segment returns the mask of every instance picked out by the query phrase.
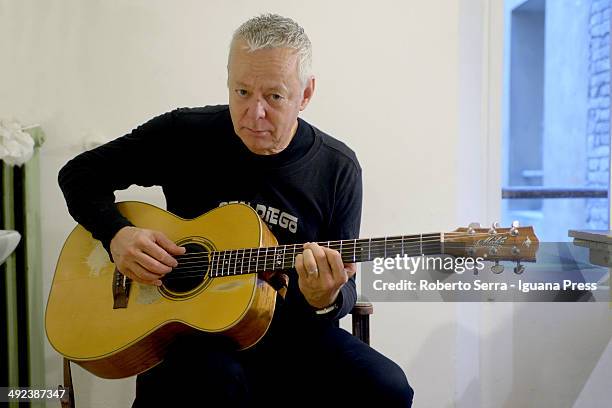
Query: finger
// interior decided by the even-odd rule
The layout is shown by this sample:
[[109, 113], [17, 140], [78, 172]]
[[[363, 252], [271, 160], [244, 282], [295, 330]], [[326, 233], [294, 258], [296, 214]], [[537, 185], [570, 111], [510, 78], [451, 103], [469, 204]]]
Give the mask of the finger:
[[124, 274], [130, 278], [140, 283], [151, 285], [161, 286], [162, 283], [158, 276], [149, 272], [137, 263], [133, 263], [127, 270]]
[[357, 264], [355, 263], [348, 263], [344, 265], [344, 267], [345, 269], [349, 278], [350, 278], [356, 274], [357, 270]]
[[312, 250], [310, 248], [306, 248], [303, 252], [303, 261], [304, 267], [309, 278], [316, 278], [319, 276], [319, 272], [316, 260]]
[[295, 267], [298, 274], [299, 280], [303, 280], [307, 279], [308, 275], [305, 268], [303, 258], [303, 254], [298, 254], [295, 258]]
[[332, 271], [327, 257], [326, 252], [323, 247], [315, 243], [309, 243], [305, 245], [305, 248], [311, 250], [315, 259], [319, 276], [321, 277], [328, 278], [332, 278]]
[[146, 270], [154, 274], [158, 275], [158, 279], [159, 278], [168, 273], [172, 271], [172, 268], [160, 262], [146, 253], [144, 252], [138, 252], [135, 257], [135, 261]]
[[142, 251], [151, 257], [163, 264], [167, 266], [172, 268], [177, 266], [178, 264], [177, 260], [168, 253], [164, 247], [160, 246], [158, 239], [154, 234], [152, 239], [143, 239], [139, 245]]
[[331, 274], [336, 287], [340, 287], [349, 279], [339, 252], [328, 248], [324, 248], [324, 252], [328, 263], [331, 268]]
[[157, 243], [159, 245], [164, 249], [171, 255], [181, 255], [186, 252], [186, 248], [177, 245], [164, 234], [159, 231], [155, 231], [154, 236]]

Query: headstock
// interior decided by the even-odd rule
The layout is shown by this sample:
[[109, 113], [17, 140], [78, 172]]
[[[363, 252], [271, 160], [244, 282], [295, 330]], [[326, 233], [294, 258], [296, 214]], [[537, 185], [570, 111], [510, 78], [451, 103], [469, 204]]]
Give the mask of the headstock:
[[532, 226], [520, 227], [518, 221], [513, 221], [511, 227], [502, 229], [496, 221], [490, 228], [483, 228], [477, 223], [472, 223], [466, 228], [459, 228], [449, 233], [444, 234], [444, 243], [445, 253], [456, 256], [476, 258], [480, 257], [487, 261], [494, 261], [495, 265], [490, 269], [495, 273], [501, 273], [504, 268], [498, 262], [504, 260], [517, 262], [514, 272], [519, 275], [525, 270], [520, 262], [535, 262], [539, 241]]

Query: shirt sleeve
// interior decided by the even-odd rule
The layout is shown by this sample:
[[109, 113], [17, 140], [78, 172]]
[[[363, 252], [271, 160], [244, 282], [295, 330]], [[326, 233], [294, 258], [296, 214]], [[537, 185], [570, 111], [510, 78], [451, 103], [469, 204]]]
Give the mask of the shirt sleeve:
[[58, 181], [65, 198], [69, 212], [73, 218], [91, 233], [95, 239], [99, 239], [109, 253], [110, 241], [121, 228], [133, 224], [120, 214], [115, 205], [115, 191], [125, 189], [133, 184], [144, 186], [162, 185], [166, 179], [168, 157], [172, 157], [168, 141], [173, 125], [172, 113], [167, 113], [157, 117], [138, 127], [128, 134], [96, 148], [80, 154], [63, 166], [58, 175]]
[[[337, 182], [336, 198], [328, 232], [330, 239], [337, 240], [355, 239], [359, 237], [362, 209], [362, 174], [361, 169], [358, 164], [353, 163], [342, 173]], [[330, 313], [332, 319], [339, 319], [347, 315], [351, 311], [355, 304], [357, 299], [355, 276], [353, 276], [342, 286], [337, 300], [336, 300], [338, 307], [335, 313]]]

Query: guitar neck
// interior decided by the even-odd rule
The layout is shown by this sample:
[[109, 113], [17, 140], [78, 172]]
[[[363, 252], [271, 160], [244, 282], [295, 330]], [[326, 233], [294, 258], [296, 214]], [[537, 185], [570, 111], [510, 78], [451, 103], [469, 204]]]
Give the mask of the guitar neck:
[[[431, 233], [412, 235], [377, 238], [317, 242], [318, 245], [336, 250], [340, 253], [343, 262], [348, 263], [364, 262], [379, 258], [388, 258], [425, 255], [443, 253], [442, 243], [444, 235], [440, 233]], [[295, 256], [303, 251], [303, 244], [291, 244], [270, 247], [248, 248], [218, 251], [212, 252], [210, 256], [210, 275], [214, 277], [237, 275], [267, 271], [280, 271], [295, 268]]]

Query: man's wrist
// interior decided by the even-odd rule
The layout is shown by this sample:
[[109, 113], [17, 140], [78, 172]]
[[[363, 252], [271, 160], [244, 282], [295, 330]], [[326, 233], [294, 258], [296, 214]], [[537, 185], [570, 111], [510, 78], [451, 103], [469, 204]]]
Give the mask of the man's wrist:
[[342, 304], [342, 297], [341, 292], [338, 292], [338, 293], [334, 301], [330, 304], [324, 307], [320, 308], [315, 308], [315, 314], [320, 315], [328, 315], [335, 311], [339, 309], [341, 304]]
[[317, 315], [324, 315], [330, 313], [338, 308], [338, 306], [336, 302], [335, 302], [330, 305], [326, 307], [314, 310]]

